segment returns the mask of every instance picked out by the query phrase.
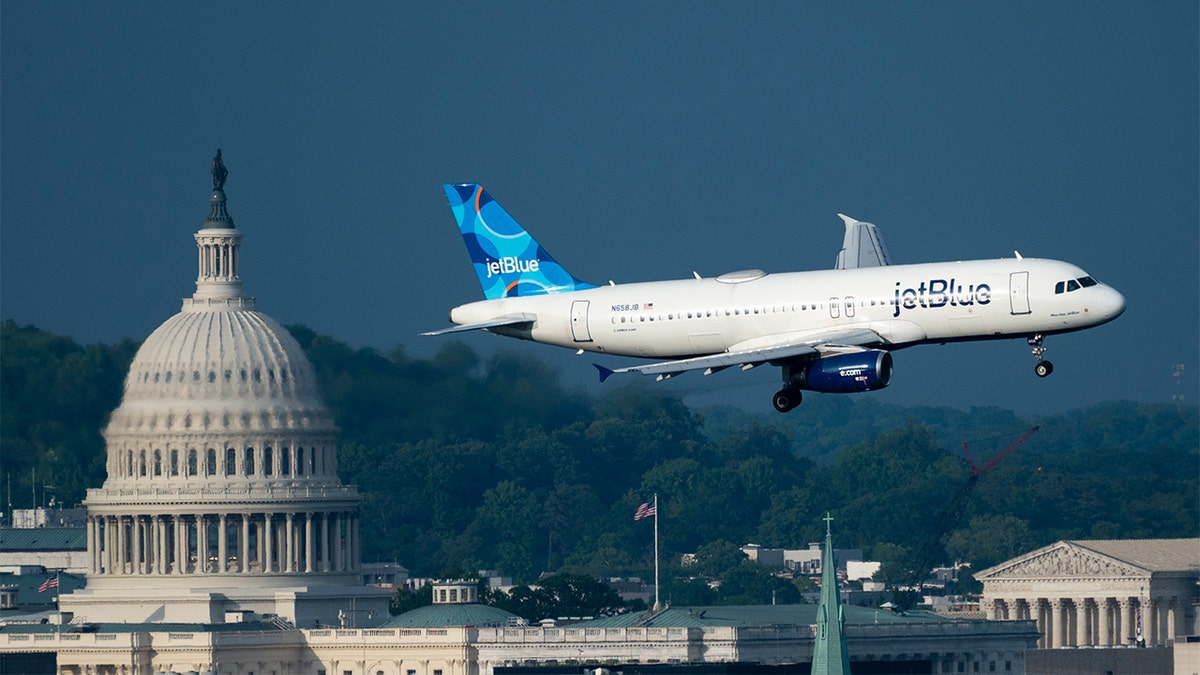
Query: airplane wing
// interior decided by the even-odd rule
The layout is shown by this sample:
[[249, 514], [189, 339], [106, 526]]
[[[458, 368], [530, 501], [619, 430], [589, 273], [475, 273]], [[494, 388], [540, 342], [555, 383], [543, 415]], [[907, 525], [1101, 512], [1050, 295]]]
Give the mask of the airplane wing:
[[759, 338], [732, 346], [728, 351], [715, 354], [616, 369], [610, 369], [598, 364], [592, 364], [599, 370], [601, 383], [614, 374], [635, 373], [656, 375], [658, 380], [668, 379], [686, 371], [704, 369], [706, 376], [736, 365], [747, 370], [763, 363], [807, 356], [817, 357], [821, 354], [854, 351], [888, 343], [885, 339], [875, 331], [865, 328], [840, 328], [803, 332]]
[[435, 336], [475, 330], [485, 330], [491, 328], [524, 324], [530, 324], [536, 319], [533, 315], [521, 313], [503, 316], [486, 322], [471, 324], [456, 325], [449, 328], [439, 330], [419, 333], [423, 336]]
[[839, 212], [839, 217], [844, 221], [846, 229], [842, 248], [838, 255], [834, 269], [849, 269], [890, 265], [889, 256], [874, 224], [858, 221]]

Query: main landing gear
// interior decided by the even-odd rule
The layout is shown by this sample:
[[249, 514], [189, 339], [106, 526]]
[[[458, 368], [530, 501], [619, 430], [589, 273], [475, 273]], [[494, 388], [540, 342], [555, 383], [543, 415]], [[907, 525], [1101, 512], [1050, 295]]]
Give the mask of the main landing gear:
[[802, 368], [795, 364], [786, 363], [782, 365], [781, 372], [783, 380], [783, 388], [774, 395], [772, 401], [773, 405], [778, 412], [785, 413], [799, 406], [802, 400], [802, 394], [799, 386], [802, 381]]
[[1036, 360], [1035, 373], [1040, 377], [1046, 377], [1053, 372], [1053, 364], [1049, 361], [1043, 359], [1043, 355], [1047, 349], [1043, 346], [1044, 338], [1043, 334], [1036, 334], [1026, 340], [1031, 347], [1032, 353]]
[[775, 394], [772, 401], [776, 410], [782, 413], [785, 413], [795, 408], [801, 403], [802, 395], [800, 390], [790, 387], [785, 387]]

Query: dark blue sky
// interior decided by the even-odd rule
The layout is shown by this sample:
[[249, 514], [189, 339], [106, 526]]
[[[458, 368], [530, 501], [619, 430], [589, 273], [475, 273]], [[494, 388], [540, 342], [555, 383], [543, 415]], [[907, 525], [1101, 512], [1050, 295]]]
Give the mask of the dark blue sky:
[[[1163, 401], [1174, 392], [1170, 368], [1184, 363], [1188, 400], [1197, 401], [1200, 345], [1199, 7], [1196, 2], [542, 3], [107, 3], [8, 1], [0, 9], [0, 315], [89, 342], [145, 337], [193, 293], [196, 270], [193, 236], [207, 214], [210, 158], [223, 148], [230, 211], [244, 234], [242, 278], [262, 310], [284, 323], [302, 323], [352, 344], [431, 355], [446, 339], [416, 337], [417, 331], [445, 326], [448, 307], [481, 295], [440, 186], [447, 181], [480, 181], [577, 277], [600, 283], [710, 275], [751, 267], [777, 271], [831, 267], [842, 238], [838, 211], [879, 224], [897, 263], [1022, 255], [1070, 260], [1125, 293], [1130, 307], [1114, 324], [1047, 341], [1057, 372], [1039, 381], [1023, 340], [900, 351], [893, 387], [874, 395], [889, 401], [1056, 411], [1113, 399]], [[700, 402], [733, 397], [767, 409], [779, 374], [766, 368], [743, 375], [683, 376], [662, 385]], [[579, 387], [599, 391], [588, 357], [530, 345]], [[484, 334], [463, 338], [481, 351], [521, 345]]]

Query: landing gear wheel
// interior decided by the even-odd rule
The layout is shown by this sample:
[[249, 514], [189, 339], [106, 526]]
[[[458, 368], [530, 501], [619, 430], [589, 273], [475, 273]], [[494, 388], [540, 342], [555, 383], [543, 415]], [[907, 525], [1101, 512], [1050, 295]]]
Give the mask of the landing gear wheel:
[[785, 388], [776, 393], [773, 398], [773, 405], [778, 412], [785, 413], [797, 407], [801, 402], [802, 396], [800, 391], [796, 389]]
[[1046, 377], [1053, 372], [1053, 364], [1049, 361], [1040, 361], [1035, 367], [1035, 373], [1040, 377]]

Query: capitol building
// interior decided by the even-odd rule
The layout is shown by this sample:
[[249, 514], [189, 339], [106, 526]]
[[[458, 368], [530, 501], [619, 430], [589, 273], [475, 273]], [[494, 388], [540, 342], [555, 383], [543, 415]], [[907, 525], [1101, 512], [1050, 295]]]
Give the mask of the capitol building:
[[[685, 672], [688, 665], [705, 664], [705, 672], [806, 672], [813, 653], [816, 606], [663, 608], [561, 626], [529, 626], [513, 614], [478, 604], [472, 580], [444, 581], [435, 586], [435, 604], [394, 617], [387, 611], [391, 591], [364, 584], [358, 490], [338, 480], [337, 427], [318, 393], [313, 368], [291, 334], [258, 309], [242, 287], [241, 233], [226, 207], [226, 171], [219, 150], [213, 161], [209, 214], [195, 235], [197, 272], [195, 293], [143, 343], [130, 366], [121, 403], [105, 429], [107, 479], [86, 494], [86, 587], [60, 596], [58, 615], [46, 622], [0, 624], [0, 672], [76, 675], [516, 675], [520, 673]], [[1037, 613], [996, 610], [1020, 606], [1007, 596], [988, 605], [997, 620], [948, 619], [927, 613], [898, 614], [873, 608], [844, 606], [849, 654], [857, 672], [1025, 674], [1027, 652], [1041, 640]], [[1171, 637], [1194, 620], [1190, 610], [1165, 624], [1161, 634]]]
[[242, 237], [226, 207], [225, 170], [219, 151], [214, 161], [210, 213], [195, 236], [198, 270], [195, 294], [143, 342], [131, 364], [123, 399], [105, 430], [107, 479], [101, 488], [89, 490], [86, 498], [88, 554], [87, 589], [63, 596], [59, 607], [80, 622], [184, 622], [221, 623], [232, 614], [272, 615], [298, 626], [340, 625], [349, 611], [354, 626], [386, 620], [388, 594], [359, 584], [359, 495], [354, 487], [342, 485], [337, 476], [336, 426], [317, 392], [314, 372], [297, 342], [278, 323], [256, 309], [254, 298], [244, 294], [240, 273]]

